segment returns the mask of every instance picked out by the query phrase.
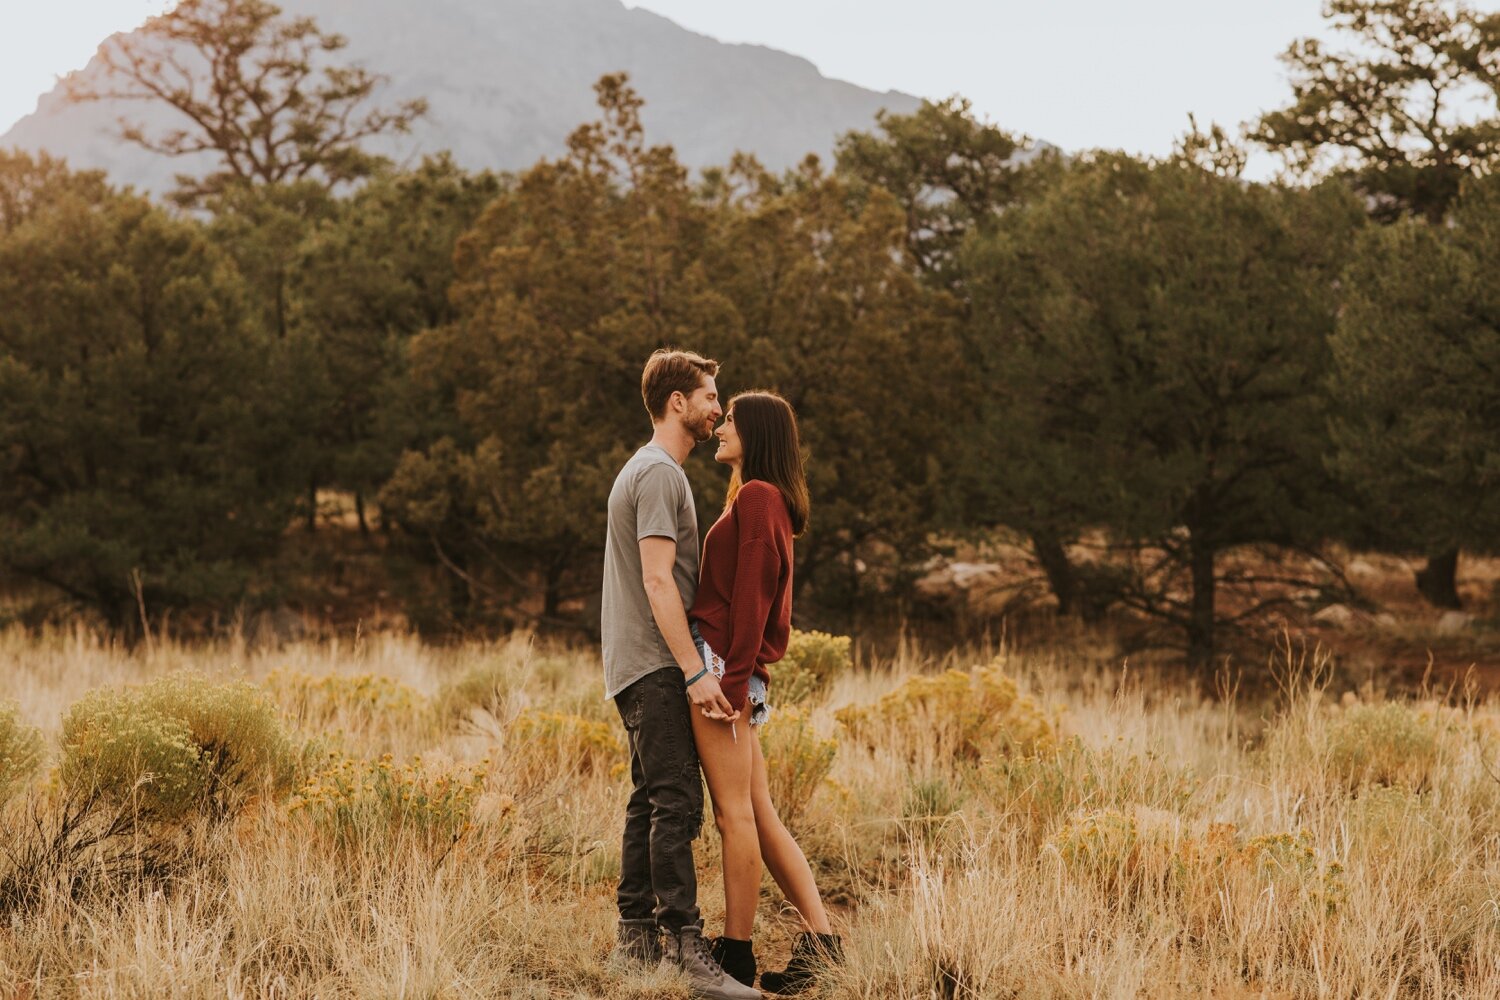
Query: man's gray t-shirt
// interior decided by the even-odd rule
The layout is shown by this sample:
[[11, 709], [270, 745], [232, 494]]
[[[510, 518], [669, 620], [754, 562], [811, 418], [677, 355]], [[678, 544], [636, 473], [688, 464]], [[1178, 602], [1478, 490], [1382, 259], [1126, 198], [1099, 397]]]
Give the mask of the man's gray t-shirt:
[[660, 632], [644, 588], [639, 541], [645, 537], [662, 536], [676, 540], [676, 560], [672, 571], [685, 609], [692, 604], [697, 586], [699, 559], [697, 520], [689, 482], [681, 466], [664, 449], [650, 443], [636, 452], [617, 476], [609, 497], [601, 624], [606, 696], [612, 698], [635, 681], [665, 666], [675, 665], [675, 659]]

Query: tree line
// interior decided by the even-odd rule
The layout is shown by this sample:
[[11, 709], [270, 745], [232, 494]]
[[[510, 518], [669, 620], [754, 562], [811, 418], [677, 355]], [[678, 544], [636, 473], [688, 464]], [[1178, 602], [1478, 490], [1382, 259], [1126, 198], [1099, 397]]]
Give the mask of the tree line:
[[[377, 76], [336, 63], [343, 40], [259, 0], [189, 0], [105, 50], [114, 85], [76, 98], [126, 95], [168, 101], [186, 124], [165, 137], [126, 127], [126, 137], [169, 154], [209, 151], [219, 164], [160, 203], [44, 157], [0, 152], [0, 571], [45, 586], [127, 630], [169, 609], [229, 609], [276, 597], [264, 567], [315, 523], [320, 488], [352, 496], [361, 532], [441, 584], [450, 624], [575, 619], [597, 589], [608, 484], [645, 431], [637, 387], [641, 359], [663, 343], [691, 346], [725, 362], [723, 388], [776, 387], [798, 407], [817, 507], [796, 571], [805, 606], [832, 612], [900, 598], [941, 544], [1006, 532], [1026, 539], [1062, 612], [1094, 618], [1119, 605], [1163, 624], [1199, 665], [1223, 647], [1223, 590], [1264, 584], [1225, 556], [1249, 547], [1317, 554], [1333, 540], [1429, 556], [1418, 584], [1433, 603], [1455, 605], [1458, 554], [1500, 548], [1500, 179], [1500, 19], [1452, 2], [1336, 0], [1327, 12], [1347, 51], [1299, 40], [1285, 54], [1294, 99], [1238, 137], [1194, 124], [1170, 157], [1150, 159], [1103, 151], [1067, 156], [977, 119], [962, 99], [931, 103], [840, 139], [834, 158], [774, 174], [747, 154], [695, 176], [641, 128], [641, 100], [622, 74], [598, 82], [599, 120], [577, 128], [562, 154], [515, 176], [465, 170], [443, 155], [402, 170], [364, 150], [369, 137], [407, 128], [423, 107], [380, 108]], [[1270, 184], [1243, 179], [1248, 143], [1283, 153], [1288, 175]], [[700, 455], [690, 467], [707, 519], [722, 500], [721, 478]], [[1111, 559], [1079, 560], [1082, 538], [1107, 538]], [[177, 76], [186, 49], [213, 73]], [[1239, 602], [1236, 616], [1253, 620], [1265, 602]]]

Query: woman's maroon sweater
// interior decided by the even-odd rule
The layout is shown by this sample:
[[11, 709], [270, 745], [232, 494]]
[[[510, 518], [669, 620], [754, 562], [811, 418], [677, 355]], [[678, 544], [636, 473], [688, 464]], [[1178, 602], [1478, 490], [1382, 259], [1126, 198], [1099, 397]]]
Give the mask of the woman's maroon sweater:
[[706, 535], [699, 586], [689, 614], [706, 643], [725, 660], [726, 668], [720, 685], [735, 710], [744, 710], [751, 675], [770, 680], [765, 665], [783, 658], [790, 633], [793, 553], [791, 515], [779, 489], [764, 481], [752, 480], [744, 484], [731, 504]]

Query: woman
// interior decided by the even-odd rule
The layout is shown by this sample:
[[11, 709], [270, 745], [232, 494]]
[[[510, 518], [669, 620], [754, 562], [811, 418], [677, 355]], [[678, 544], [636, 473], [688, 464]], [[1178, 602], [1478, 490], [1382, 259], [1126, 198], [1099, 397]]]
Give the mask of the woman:
[[747, 392], [734, 397], [716, 434], [719, 444], [714, 458], [732, 468], [726, 508], [706, 536], [699, 587], [689, 615], [700, 639], [705, 673], [715, 673], [739, 720], [726, 721], [694, 712], [694, 733], [722, 844], [726, 917], [724, 935], [712, 941], [712, 952], [726, 972], [752, 986], [757, 968], [750, 943], [763, 862], [804, 923], [786, 970], [763, 974], [760, 987], [772, 993], [799, 993], [813, 986], [820, 967], [841, 957], [839, 938], [835, 937], [805, 856], [779, 819], [769, 796], [766, 766], [756, 731], [769, 717], [767, 664], [783, 657], [790, 632], [793, 540], [808, 524], [809, 502], [794, 412], [785, 399], [771, 392]]

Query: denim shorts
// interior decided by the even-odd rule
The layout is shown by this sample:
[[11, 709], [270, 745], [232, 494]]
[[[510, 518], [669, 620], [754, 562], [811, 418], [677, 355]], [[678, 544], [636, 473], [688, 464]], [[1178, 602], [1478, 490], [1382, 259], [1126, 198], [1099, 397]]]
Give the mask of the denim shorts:
[[[748, 701], [750, 706], [749, 725], [755, 727], [763, 725], [770, 717], [771, 707], [768, 703], [768, 690], [765, 681], [753, 674], [749, 681]], [[722, 678], [726, 668], [725, 662], [701, 637], [697, 637], [697, 644], [705, 666], [716, 678]]]

